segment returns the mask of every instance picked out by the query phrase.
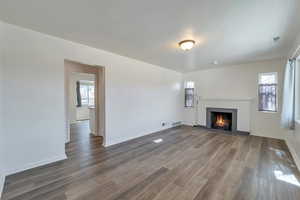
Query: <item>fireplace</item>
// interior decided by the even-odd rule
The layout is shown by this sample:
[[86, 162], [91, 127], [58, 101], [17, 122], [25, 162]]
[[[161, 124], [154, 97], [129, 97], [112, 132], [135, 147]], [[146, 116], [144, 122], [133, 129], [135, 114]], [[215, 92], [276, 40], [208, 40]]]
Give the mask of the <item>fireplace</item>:
[[207, 108], [206, 115], [206, 126], [207, 128], [218, 129], [226, 131], [237, 131], [237, 109], [217, 108]]
[[232, 113], [216, 112], [212, 112], [211, 115], [211, 128], [215, 129], [219, 129], [231, 131], [232, 129]]

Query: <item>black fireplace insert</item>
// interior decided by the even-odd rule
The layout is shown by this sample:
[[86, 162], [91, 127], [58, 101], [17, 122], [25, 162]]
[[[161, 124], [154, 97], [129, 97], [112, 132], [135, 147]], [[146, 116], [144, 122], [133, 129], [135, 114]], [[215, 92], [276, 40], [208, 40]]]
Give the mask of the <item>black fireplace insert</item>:
[[232, 113], [218, 112], [211, 112], [211, 128], [216, 129], [220, 129], [230, 131], [232, 131]]
[[237, 109], [219, 108], [206, 108], [206, 126], [207, 128], [218, 129], [228, 131], [237, 131]]

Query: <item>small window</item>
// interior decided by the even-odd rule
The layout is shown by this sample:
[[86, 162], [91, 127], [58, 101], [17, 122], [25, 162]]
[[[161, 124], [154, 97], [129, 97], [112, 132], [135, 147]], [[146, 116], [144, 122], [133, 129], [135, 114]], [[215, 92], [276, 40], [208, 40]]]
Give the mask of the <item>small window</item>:
[[259, 74], [259, 78], [258, 95], [258, 110], [261, 111], [273, 112], [277, 112], [277, 73], [275, 72], [271, 72], [273, 73], [263, 73]]
[[186, 81], [185, 88], [185, 107], [193, 107], [194, 105], [194, 82], [190, 81], [188, 81], [187, 83]]

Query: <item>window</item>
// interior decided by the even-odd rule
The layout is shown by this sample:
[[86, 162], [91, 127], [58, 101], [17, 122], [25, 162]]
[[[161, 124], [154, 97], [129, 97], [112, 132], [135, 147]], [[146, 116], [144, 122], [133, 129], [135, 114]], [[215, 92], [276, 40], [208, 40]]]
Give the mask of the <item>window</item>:
[[186, 81], [185, 88], [185, 107], [193, 107], [194, 105], [194, 82], [190, 81], [188, 81], [187, 83]]
[[273, 73], [263, 73], [259, 74], [259, 78], [258, 95], [258, 110], [261, 111], [273, 112], [277, 112], [277, 73], [275, 72], [271, 72]]
[[94, 106], [94, 83], [92, 81], [86, 82], [88, 81], [80, 81], [80, 88], [81, 102], [82, 106]]

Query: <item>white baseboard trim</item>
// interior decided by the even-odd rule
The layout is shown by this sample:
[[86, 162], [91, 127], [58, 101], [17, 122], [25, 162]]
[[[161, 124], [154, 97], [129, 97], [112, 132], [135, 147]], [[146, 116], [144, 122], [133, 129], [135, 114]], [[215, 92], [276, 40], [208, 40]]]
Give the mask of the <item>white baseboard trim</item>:
[[5, 180], [5, 176], [4, 175], [0, 175], [1, 176], [0, 179], [0, 199], [1, 199], [4, 187]]
[[156, 133], [160, 133], [158, 132], [166, 130], [168, 129], [175, 128], [175, 127], [166, 126], [166, 127], [153, 131], [149, 131], [149, 132], [138, 135], [137, 135], [130, 137], [129, 137], [125, 139], [117, 140], [110, 142], [105, 143], [104, 146], [104, 147], [108, 147], [118, 144], [126, 142], [137, 138], [152, 134]]
[[190, 126], [194, 126], [195, 124], [188, 122], [183, 122], [182, 125]]
[[284, 137], [279, 137], [271, 135], [258, 134], [254, 132], [250, 132], [250, 135], [255, 136], [267, 138], [278, 139], [280, 140], [284, 140]]
[[295, 149], [291, 143], [286, 139], [287, 140], [285, 140], [290, 152], [292, 156], [299, 171], [300, 171], [300, 158], [297, 153]]
[[47, 159], [32, 163], [24, 165], [24, 166], [6, 170], [6, 176], [21, 172], [26, 170], [41, 166], [55, 162], [67, 159], [66, 153], [62, 155], [56, 156], [49, 159]]

